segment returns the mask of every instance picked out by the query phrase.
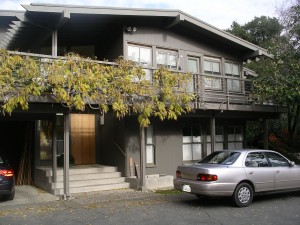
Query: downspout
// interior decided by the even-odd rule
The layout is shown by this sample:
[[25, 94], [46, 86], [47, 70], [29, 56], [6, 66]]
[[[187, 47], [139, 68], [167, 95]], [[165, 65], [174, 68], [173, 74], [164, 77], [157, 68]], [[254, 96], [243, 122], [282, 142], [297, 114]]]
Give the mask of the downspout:
[[141, 148], [140, 159], [140, 175], [139, 186], [139, 190], [144, 191], [145, 189], [145, 156], [146, 149], [145, 140], [145, 129], [144, 127], [140, 127], [140, 144]]
[[215, 135], [216, 135], [215, 120], [216, 116], [214, 114], [211, 118], [210, 122], [211, 134], [211, 152], [213, 153], [215, 150], [215, 138], [216, 140]]
[[56, 118], [55, 116], [53, 120], [52, 131], [52, 145], [53, 151], [52, 156], [53, 154], [52, 163], [52, 182], [55, 183], [57, 182], [57, 145], [56, 128]]

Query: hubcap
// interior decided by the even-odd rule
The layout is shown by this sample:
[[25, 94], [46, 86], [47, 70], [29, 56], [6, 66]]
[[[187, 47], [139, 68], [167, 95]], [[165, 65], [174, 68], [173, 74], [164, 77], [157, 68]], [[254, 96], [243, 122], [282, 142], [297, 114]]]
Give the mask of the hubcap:
[[240, 202], [244, 204], [248, 202], [250, 198], [251, 194], [249, 189], [247, 187], [243, 187], [239, 190], [238, 194], [238, 198]]

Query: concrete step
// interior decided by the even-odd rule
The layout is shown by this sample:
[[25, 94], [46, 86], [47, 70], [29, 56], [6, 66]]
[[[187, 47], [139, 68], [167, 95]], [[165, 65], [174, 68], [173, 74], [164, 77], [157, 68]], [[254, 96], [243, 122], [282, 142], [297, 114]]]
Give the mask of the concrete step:
[[[129, 183], [121, 182], [123, 183], [109, 184], [97, 185], [93, 185], [81, 187], [70, 187], [70, 194], [81, 193], [85, 192], [102, 191], [120, 189], [125, 189], [130, 188], [130, 184]], [[54, 190], [54, 194], [57, 195], [62, 195], [63, 193], [63, 188], [57, 188], [55, 189]]]
[[[104, 172], [100, 173], [96, 173], [78, 174], [73, 174], [69, 176], [69, 181], [78, 181], [90, 179], [99, 179], [112, 178], [121, 177], [121, 172]], [[63, 182], [63, 175], [59, 175], [58, 177], [57, 175], [57, 182]]]
[[[105, 184], [109, 185], [119, 183], [125, 182], [125, 178], [123, 177], [118, 177], [116, 178], [95, 179], [91, 179], [72, 181], [69, 182], [69, 186], [70, 188], [77, 187], [81, 187], [83, 188], [87, 186], [101, 185], [105, 185]], [[63, 182], [58, 182], [60, 183], [56, 183], [52, 184], [52, 188], [63, 188]]]
[[[69, 171], [69, 175], [81, 174], [94, 173], [115, 172], [117, 172], [117, 168], [116, 167], [108, 166], [95, 165], [93, 166], [88, 165], [84, 165], [82, 166], [76, 166], [70, 167]], [[63, 176], [63, 168], [58, 168], [57, 171], [57, 176]], [[52, 170], [48, 170], [50, 171], [47, 171], [47, 175], [52, 176]]]

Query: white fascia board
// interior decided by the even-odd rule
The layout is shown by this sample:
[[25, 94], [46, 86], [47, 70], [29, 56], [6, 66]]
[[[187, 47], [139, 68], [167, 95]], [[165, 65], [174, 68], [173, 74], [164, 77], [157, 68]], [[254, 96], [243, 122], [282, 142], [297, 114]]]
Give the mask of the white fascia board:
[[69, 11], [72, 15], [72, 13], [81, 14], [87, 14], [110, 15], [121, 15], [142, 16], [154, 16], [171, 17], [175, 17], [179, 14], [179, 10], [168, 10], [150, 9], [132, 8], [98, 7], [93, 7], [74, 5], [62, 5], [42, 4], [33, 4], [29, 5], [22, 5], [27, 11], [44, 12], [60, 13], [64, 11], [65, 10]]

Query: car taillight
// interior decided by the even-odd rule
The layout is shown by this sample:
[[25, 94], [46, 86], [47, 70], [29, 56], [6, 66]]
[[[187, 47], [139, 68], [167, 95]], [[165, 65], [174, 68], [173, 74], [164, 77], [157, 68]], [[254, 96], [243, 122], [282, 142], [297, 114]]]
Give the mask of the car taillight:
[[13, 177], [14, 175], [14, 171], [12, 170], [0, 170], [0, 175], [1, 175], [5, 177]]
[[217, 181], [218, 179], [217, 175], [205, 174], [198, 174], [197, 177], [197, 181]]
[[178, 169], [176, 172], [176, 176], [177, 178], [181, 178], [181, 173]]

